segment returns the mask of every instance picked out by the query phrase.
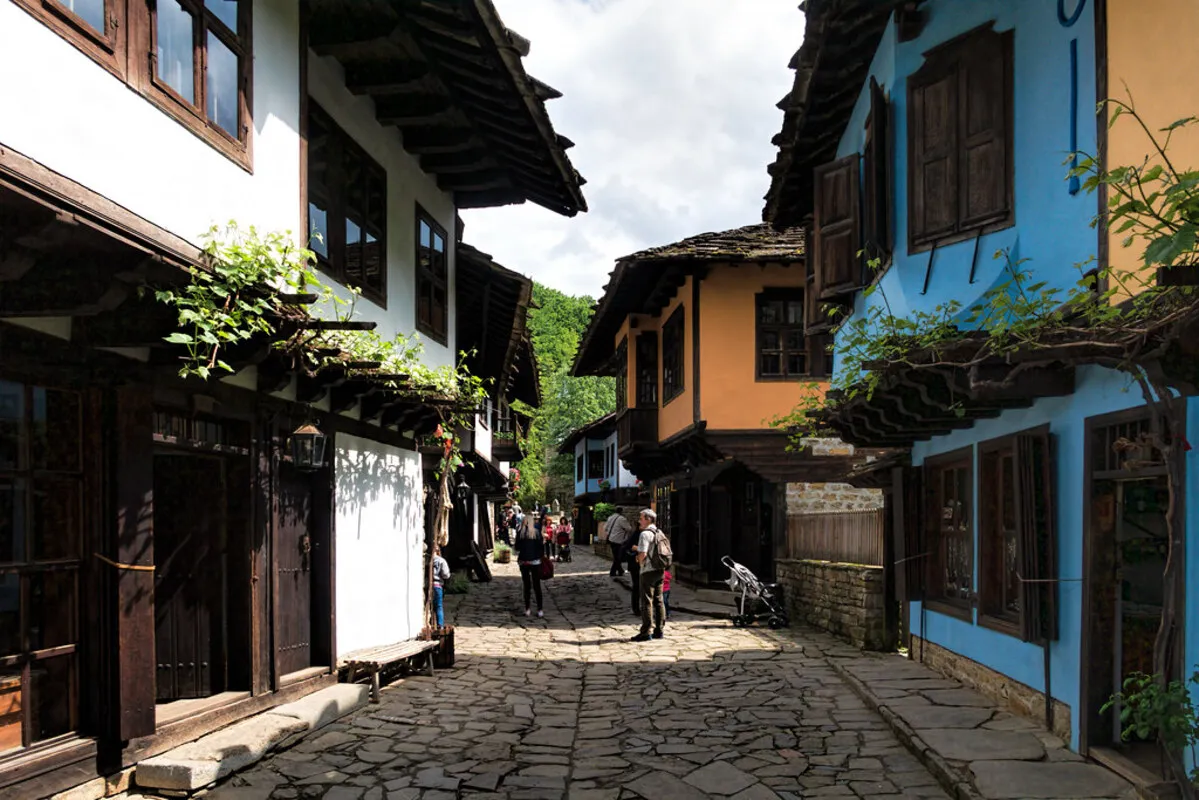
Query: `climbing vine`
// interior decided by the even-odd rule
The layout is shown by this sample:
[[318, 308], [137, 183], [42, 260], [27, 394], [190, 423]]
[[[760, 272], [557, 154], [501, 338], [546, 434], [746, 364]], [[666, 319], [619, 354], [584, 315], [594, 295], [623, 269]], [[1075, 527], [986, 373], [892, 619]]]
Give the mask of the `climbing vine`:
[[[1037, 279], [1025, 259], [1015, 260], [1009, 250], [994, 253], [1004, 263], [1000, 282], [969, 306], [955, 300], [906, 315], [896, 314], [880, 279], [864, 289], [864, 311], [840, 322], [835, 331], [838, 369], [826, 396], [824, 384], [805, 385], [795, 410], [773, 422], [790, 430], [795, 448], [826, 430], [824, 421], [856, 401], [869, 400], [891, 375], [943, 372], [956, 377], [957, 395], [950, 408], [961, 417], [967, 396], [1014, 387], [1022, 373], [1063, 363], [1094, 364], [1120, 372], [1137, 388], [1150, 413], [1152, 429], [1140, 441], [1122, 443], [1129, 448], [1147, 448], [1168, 473], [1167, 552], [1163, 576], [1165, 602], [1152, 654], [1157, 683], [1166, 688], [1179, 636], [1178, 594], [1182, 540], [1175, 509], [1184, 489], [1180, 452], [1191, 449], [1185, 438], [1185, 404], [1177, 395], [1199, 391], [1199, 370], [1180, 344], [1199, 324], [1199, 289], [1195, 286], [1199, 264], [1199, 170], [1179, 167], [1169, 155], [1174, 133], [1199, 123], [1196, 117], [1185, 117], [1160, 130], [1151, 129], [1130, 101], [1108, 100], [1099, 109], [1109, 108], [1111, 125], [1125, 117], [1140, 127], [1151, 147], [1142, 163], [1106, 169], [1095, 156], [1072, 153], [1067, 177], [1078, 179], [1088, 192], [1106, 191], [1107, 207], [1092, 224], [1122, 238], [1122, 247], [1139, 250], [1139, 263], [1129, 270], [1097, 265], [1094, 258], [1077, 265], [1079, 276], [1074, 285], [1062, 287]], [[1159, 735], [1181, 785], [1189, 786], [1176, 742]], [[998, 363], [1007, 365], [998, 378], [985, 367]]]

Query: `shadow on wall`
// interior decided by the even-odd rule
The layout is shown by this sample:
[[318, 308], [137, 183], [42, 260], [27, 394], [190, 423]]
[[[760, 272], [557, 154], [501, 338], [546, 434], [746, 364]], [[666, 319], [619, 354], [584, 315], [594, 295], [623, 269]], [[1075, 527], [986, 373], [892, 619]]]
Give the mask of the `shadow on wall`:
[[360, 517], [362, 511], [375, 506], [389, 495], [392, 502], [392, 517], [395, 527], [402, 529], [423, 528], [423, 506], [422, 479], [419, 453], [403, 450], [356, 437], [340, 436], [335, 447], [335, 490], [338, 515], [356, 514]]

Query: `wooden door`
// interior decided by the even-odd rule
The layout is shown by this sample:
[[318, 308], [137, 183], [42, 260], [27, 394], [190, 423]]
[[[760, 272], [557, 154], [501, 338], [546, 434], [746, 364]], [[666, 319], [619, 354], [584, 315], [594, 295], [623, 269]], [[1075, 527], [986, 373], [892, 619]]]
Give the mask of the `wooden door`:
[[224, 464], [219, 459], [199, 456], [158, 454], [154, 459], [154, 482], [155, 638], [157, 669], [157, 700], [161, 702], [181, 699], [207, 697], [224, 690], [225, 676], [224, 634], [224, 604], [226, 520]]
[[276, 627], [277, 674], [283, 676], [312, 666], [312, 478], [284, 464], [280, 469], [275, 505]]
[[727, 579], [729, 571], [722, 566], [721, 559], [726, 555], [737, 556], [731, 552], [732, 504], [730, 493], [726, 486], [712, 485], [709, 492], [708, 502], [709, 524], [709, 540], [710, 544], [708, 556], [710, 579], [714, 581]]

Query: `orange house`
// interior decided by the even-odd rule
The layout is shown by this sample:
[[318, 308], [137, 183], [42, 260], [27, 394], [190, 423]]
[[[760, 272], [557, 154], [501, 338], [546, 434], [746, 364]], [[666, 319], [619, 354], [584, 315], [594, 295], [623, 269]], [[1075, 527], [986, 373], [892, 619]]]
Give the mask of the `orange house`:
[[828, 370], [827, 337], [805, 324], [820, 304], [812, 294], [801, 228], [778, 232], [762, 224], [702, 235], [620, 258], [581, 342], [573, 370], [575, 375], [614, 375], [617, 379], [618, 457], [652, 489], [660, 526], [671, 536], [679, 577], [702, 583], [725, 575], [719, 559], [728, 554], [766, 579], [773, 576], [776, 533], [785, 531], [785, 484], [792, 482], [822, 482], [844, 472], [848, 456], [819, 456], [789, 451], [787, 435], [770, 421], [791, 411], [813, 382], [823, 383]]

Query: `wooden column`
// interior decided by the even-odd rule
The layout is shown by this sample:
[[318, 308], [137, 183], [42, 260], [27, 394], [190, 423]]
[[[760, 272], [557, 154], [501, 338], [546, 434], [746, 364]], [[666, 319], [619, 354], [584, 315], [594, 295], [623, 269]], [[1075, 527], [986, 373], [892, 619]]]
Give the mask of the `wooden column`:
[[155, 729], [156, 667], [155, 649], [153, 520], [153, 418], [152, 389], [141, 386], [127, 386], [115, 390], [113, 403], [110, 469], [116, 544], [114, 561], [123, 566], [114, 567], [116, 578], [115, 706], [118, 710], [115, 733], [122, 742], [152, 734]]

